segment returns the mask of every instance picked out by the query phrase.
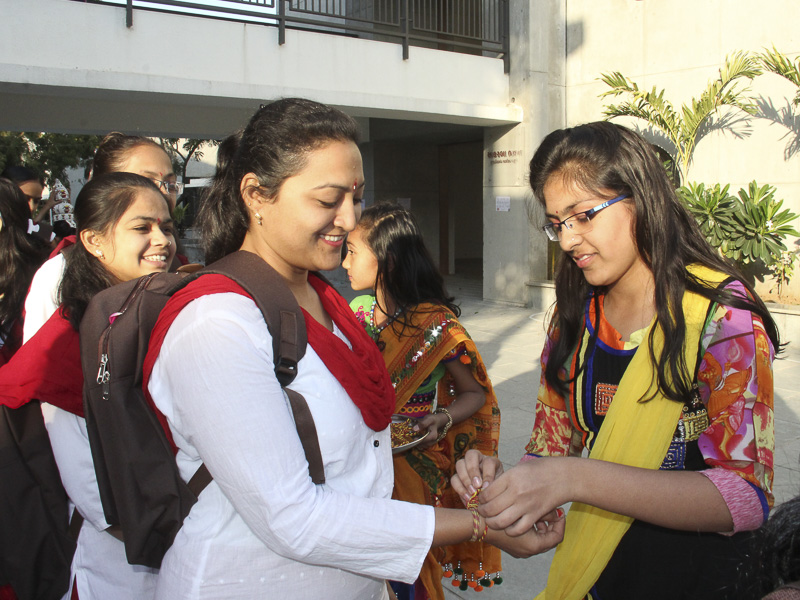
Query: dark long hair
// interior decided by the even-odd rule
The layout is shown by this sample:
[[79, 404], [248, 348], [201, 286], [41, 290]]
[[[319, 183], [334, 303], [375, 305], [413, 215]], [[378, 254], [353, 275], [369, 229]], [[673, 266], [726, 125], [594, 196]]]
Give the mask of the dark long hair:
[[[404, 328], [409, 324], [407, 317], [413, 313], [419, 304], [430, 303], [446, 307], [456, 316], [460, 316], [460, 309], [454, 302], [454, 298], [448, 295], [442, 277], [425, 245], [421, 231], [413, 214], [396, 204], [385, 202], [376, 204], [364, 210], [357, 227], [364, 231], [363, 239], [377, 259], [376, 288], [381, 287], [394, 302], [401, 314], [393, 321]], [[386, 307], [378, 307], [386, 313]]]
[[41, 184], [44, 182], [41, 175], [29, 167], [15, 165], [13, 166], [7, 166], [0, 175], [0, 177], [7, 179], [19, 185], [20, 184], [30, 181], [35, 181]]
[[308, 153], [330, 142], [347, 141], [358, 143], [359, 131], [356, 122], [349, 116], [334, 108], [306, 99], [286, 98], [261, 106], [241, 133], [237, 132], [225, 140], [218, 151], [217, 171], [212, 184], [203, 196], [196, 223], [202, 234], [207, 264], [240, 249], [249, 225], [249, 216], [240, 193], [240, 184], [245, 175], [252, 173], [257, 176], [261, 188], [268, 199], [274, 199], [284, 181], [304, 168]]
[[156, 192], [163, 198], [157, 186], [150, 180], [140, 175], [123, 172], [116, 172], [95, 176], [82, 188], [76, 199], [74, 216], [76, 224], [77, 236], [75, 245], [65, 254], [66, 266], [59, 290], [60, 302], [64, 307], [72, 325], [78, 330], [81, 319], [89, 302], [96, 293], [110, 287], [118, 282], [98, 259], [84, 245], [80, 235], [82, 231], [93, 231], [103, 235], [110, 235], [124, 214], [135, 201], [138, 193], [142, 189]]
[[165, 152], [159, 144], [146, 137], [134, 135], [128, 135], [118, 132], [111, 132], [105, 136], [96, 149], [92, 162], [92, 178], [112, 172], [121, 172], [132, 151], [139, 147], [149, 145], [153, 146]]
[[746, 577], [750, 584], [747, 589], [754, 588], [754, 597], [760, 598], [778, 588], [789, 583], [800, 581], [800, 495], [782, 504], [774, 510], [765, 524], [755, 534], [755, 559]]
[[20, 318], [25, 298], [32, 278], [36, 270], [47, 257], [48, 249], [33, 236], [28, 234], [30, 214], [26, 197], [16, 184], [6, 178], [0, 178], [0, 216], [2, 223], [0, 230], [0, 296], [0, 339], [5, 340], [14, 322]]
[[[732, 263], [718, 254], [707, 242], [692, 216], [678, 198], [666, 172], [649, 143], [628, 128], [607, 122], [596, 122], [553, 132], [544, 139], [530, 162], [530, 185], [537, 200], [545, 206], [544, 186], [551, 177], [557, 177], [589, 193], [628, 194], [634, 209], [633, 235], [640, 257], [654, 275], [656, 317], [664, 335], [664, 348], [660, 357], [655, 357], [652, 331], [648, 341], [651, 359], [657, 366], [658, 390], [669, 399], [684, 402], [691, 390], [695, 374], [687, 368], [683, 353], [686, 325], [682, 307], [682, 299], [686, 291], [694, 292], [714, 302], [751, 311], [761, 318], [776, 351], [781, 350], [778, 330], [766, 306]], [[565, 392], [567, 383], [558, 372], [574, 350], [582, 330], [584, 306], [590, 293], [604, 291], [591, 289], [581, 271], [565, 253], [559, 260], [556, 277], [556, 309], [554, 321], [560, 332], [552, 348], [545, 373], [547, 383]], [[747, 291], [747, 297], [721, 289], [696, 277], [686, 270], [690, 264], [701, 264], [741, 282]]]

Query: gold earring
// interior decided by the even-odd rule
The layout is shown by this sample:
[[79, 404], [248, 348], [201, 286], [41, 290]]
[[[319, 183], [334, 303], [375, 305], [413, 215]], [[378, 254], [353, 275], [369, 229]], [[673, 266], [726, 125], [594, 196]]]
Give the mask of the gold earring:
[[103, 253], [102, 250], [97, 250], [96, 252], [97, 256], [101, 259], [103, 259], [105, 258]]
[[263, 218], [262, 217], [257, 210], [254, 214], [254, 216], [259, 226], [262, 226], [263, 222]]

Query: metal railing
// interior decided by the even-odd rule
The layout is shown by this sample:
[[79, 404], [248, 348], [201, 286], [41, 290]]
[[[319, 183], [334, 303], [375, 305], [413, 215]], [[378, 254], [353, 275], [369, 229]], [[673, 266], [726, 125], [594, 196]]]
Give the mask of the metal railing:
[[113, 4], [125, 7], [128, 27], [133, 25], [134, 9], [172, 12], [203, 17], [258, 23], [279, 28], [279, 44], [285, 44], [285, 32], [287, 28], [324, 32], [380, 41], [400, 42], [403, 47], [403, 59], [409, 59], [409, 46], [416, 46], [502, 58], [504, 62], [505, 73], [509, 72], [509, 21], [508, 0], [75, 0], [100, 4]]

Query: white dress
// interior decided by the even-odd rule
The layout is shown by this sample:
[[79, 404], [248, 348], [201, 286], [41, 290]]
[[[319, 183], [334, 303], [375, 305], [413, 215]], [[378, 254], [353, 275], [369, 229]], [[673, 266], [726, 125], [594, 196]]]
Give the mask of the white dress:
[[[42, 403], [41, 409], [61, 478], [71, 502], [85, 519], [81, 529], [72, 563], [70, 589], [64, 598], [69, 598], [76, 578], [80, 600], [146, 600], [154, 595], [157, 571], [146, 567], [128, 564], [123, 543], [104, 531], [109, 525], [105, 520], [97, 483], [84, 419], [47, 403]], [[55, 311], [58, 305], [58, 290], [65, 265], [63, 255], [59, 254], [43, 264], [34, 276], [25, 304], [23, 338], [26, 343]]]
[[203, 461], [215, 478], [199, 497], [163, 561], [156, 596], [160, 599], [310, 599], [343, 600], [384, 598], [386, 578], [414, 582], [431, 544], [434, 530], [434, 508], [390, 500], [393, 478], [389, 430], [376, 432], [366, 427], [358, 409], [309, 344], [292, 388], [305, 396], [316, 423], [327, 481], [318, 487], [311, 482], [303, 450], [284, 394], [274, 376], [271, 340], [265, 321], [253, 301], [238, 294], [206, 295], [190, 303], [178, 316], [166, 336], [148, 387], [155, 403], [167, 418], [178, 449], [177, 458], [182, 477], [187, 481]]

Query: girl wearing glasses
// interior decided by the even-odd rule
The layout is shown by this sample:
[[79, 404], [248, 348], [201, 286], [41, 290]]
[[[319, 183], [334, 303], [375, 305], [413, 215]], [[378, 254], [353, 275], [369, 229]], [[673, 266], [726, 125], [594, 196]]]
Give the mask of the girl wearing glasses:
[[471, 452], [458, 465], [453, 484], [463, 497], [480, 488], [481, 511], [489, 524], [513, 535], [526, 531], [547, 512], [572, 501], [564, 540], [555, 553], [543, 599], [736, 598], [737, 570], [743, 570], [751, 531], [763, 524], [773, 500], [773, 386], [771, 366], [779, 340], [777, 328], [765, 306], [739, 272], [707, 243], [691, 215], [677, 198], [668, 177], [651, 146], [633, 131], [605, 121], [552, 132], [542, 143], [530, 163], [530, 184], [549, 221], [544, 230], [563, 250], [556, 278], [557, 299], [541, 360], [542, 374], [533, 433], [522, 462], [504, 473], [500, 461]]

